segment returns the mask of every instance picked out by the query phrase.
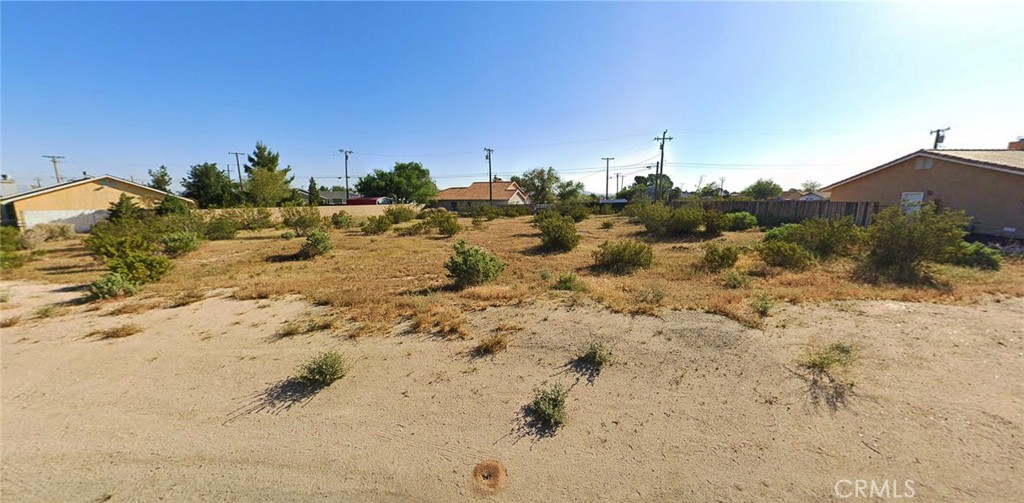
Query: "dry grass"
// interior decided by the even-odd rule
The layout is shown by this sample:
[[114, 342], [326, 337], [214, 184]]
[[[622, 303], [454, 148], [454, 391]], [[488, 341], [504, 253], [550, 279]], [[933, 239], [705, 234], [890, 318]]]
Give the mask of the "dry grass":
[[459, 309], [451, 306], [438, 303], [424, 303], [417, 307], [413, 315], [413, 331], [420, 333], [438, 335], [444, 337], [467, 339], [471, 337], [466, 327], [467, 319]]
[[146, 301], [133, 301], [123, 302], [119, 304], [105, 314], [112, 316], [117, 316], [133, 314], [137, 314], [162, 307], [162, 302], [154, 300], [148, 300]]
[[0, 319], [0, 328], [8, 328], [17, 325], [21, 320], [21, 316], [13, 316], [7, 317]]
[[138, 334], [144, 330], [143, 327], [133, 324], [125, 324], [118, 326], [103, 330], [98, 330], [90, 333], [88, 337], [96, 337], [102, 339], [108, 339], [123, 338]]
[[49, 305], [38, 308], [34, 311], [34, 315], [39, 318], [49, 318], [61, 316], [70, 313], [69, 309], [65, 307], [57, 305]]
[[309, 317], [301, 319], [292, 320], [284, 324], [274, 335], [277, 338], [285, 338], [303, 334], [308, 334], [328, 330], [334, 330], [340, 326], [340, 320], [332, 316], [322, 316], [320, 317]]
[[489, 336], [483, 340], [476, 346], [474, 351], [478, 354], [483, 355], [493, 355], [501, 352], [508, 348], [510, 338], [505, 332], [499, 332]]
[[[491, 305], [515, 304], [546, 296], [550, 285], [537, 271], [575, 272], [587, 285], [589, 297], [619, 313], [655, 314], [665, 309], [690, 309], [718, 313], [756, 327], [761, 322], [751, 303], [762, 295], [776, 300], [776, 304], [864, 299], [957, 303], [972, 302], [992, 293], [1024, 297], [1024, 261], [1007, 261], [1002, 271], [986, 272], [947, 266], [936, 266], [934, 274], [952, 287], [942, 289], [885, 284], [873, 285], [853, 280], [853, 260], [840, 259], [799, 272], [767, 269], [751, 251], [742, 253], [735, 270], [756, 277], [748, 286], [734, 290], [724, 285], [721, 275], [698, 270], [703, 243], [666, 240], [648, 240], [637, 225], [621, 221], [611, 229], [601, 229], [601, 218], [591, 218], [577, 225], [583, 239], [575, 250], [561, 254], [536, 254], [539, 236], [527, 217], [495, 220], [484, 228], [444, 240], [435, 236], [362, 235], [358, 230], [331, 230], [336, 252], [314, 264], [275, 260], [282, 252], [276, 230], [240, 234], [244, 239], [210, 242], [195, 252], [174, 261], [176, 271], [158, 283], [147, 285], [145, 292], [169, 298], [193, 290], [202, 292], [220, 288], [234, 288], [236, 299], [263, 299], [297, 293], [316, 303], [342, 308], [347, 316], [361, 325], [360, 334], [389, 333], [394, 323], [403, 318], [422, 318], [434, 333], [461, 334], [456, 321], [433, 324], [436, 318], [459, 320], [459, 313], [481, 309]], [[79, 241], [45, 244], [47, 255], [5, 275], [5, 279], [85, 283], [96, 279], [106, 270], [88, 255]], [[451, 255], [451, 243], [461, 237], [494, 253], [509, 266], [493, 284], [453, 291], [442, 263]], [[643, 239], [654, 246], [654, 266], [622, 277], [592, 270], [592, 253], [604, 240]], [[750, 248], [762, 238], [761, 232], [727, 232], [714, 243]], [[432, 303], [447, 306], [446, 313], [420, 312], [426, 294]], [[462, 226], [470, 227], [470, 219], [461, 219]]]
[[169, 306], [171, 308], [176, 308], [186, 306], [201, 301], [205, 298], [205, 294], [201, 291], [195, 289], [191, 289], [174, 296]]

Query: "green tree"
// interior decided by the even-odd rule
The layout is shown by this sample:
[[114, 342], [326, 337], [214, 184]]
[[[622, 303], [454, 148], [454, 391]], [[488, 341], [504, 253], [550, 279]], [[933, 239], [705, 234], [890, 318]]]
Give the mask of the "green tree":
[[237, 201], [237, 193], [234, 185], [227, 174], [220, 170], [216, 163], [202, 163], [191, 167], [187, 177], [183, 179], [181, 183], [184, 188], [183, 195], [197, 202], [200, 208], [219, 208], [233, 206]]
[[782, 187], [776, 183], [771, 179], [758, 179], [757, 181], [746, 188], [742, 192], [742, 194], [756, 200], [769, 199], [781, 195], [783, 191]]
[[143, 216], [144, 210], [135, 203], [133, 198], [122, 192], [117, 202], [111, 203], [108, 209], [108, 219], [112, 222], [118, 222], [126, 220], [138, 220]]
[[375, 197], [392, 197], [396, 202], [405, 203], [425, 203], [437, 197], [438, 190], [427, 169], [417, 162], [396, 163], [391, 171], [376, 169], [370, 174], [360, 178], [355, 186], [356, 191], [366, 196]]
[[563, 201], [580, 199], [583, 194], [584, 186], [582, 182], [571, 180], [566, 180], [557, 184], [556, 193], [558, 200]]
[[298, 199], [295, 190], [291, 187], [294, 177], [290, 175], [291, 167], [279, 168], [280, 154], [272, 151], [263, 143], [258, 141], [252, 154], [248, 156], [244, 170], [249, 176], [244, 185], [244, 190], [247, 201], [257, 207], [275, 207], [287, 202], [294, 202]]
[[308, 204], [312, 206], [318, 206], [320, 202], [321, 197], [320, 193], [320, 189], [317, 185], [315, 180], [312, 176], [309, 181], [308, 192]]
[[177, 215], [187, 216], [191, 214], [191, 210], [186, 203], [176, 197], [168, 195], [155, 207], [156, 214], [160, 216]]
[[521, 176], [515, 175], [511, 177], [511, 181], [516, 183], [529, 197], [531, 202], [539, 204], [547, 204], [554, 203], [558, 196], [557, 192], [562, 180], [551, 166], [547, 168], [538, 168], [526, 172]]
[[805, 192], [815, 192], [819, 190], [822, 186], [819, 182], [812, 180], [806, 180], [801, 185], [801, 190]]
[[170, 186], [173, 180], [169, 174], [167, 167], [162, 165], [155, 170], [149, 169], [148, 173], [151, 178], [151, 180], [148, 186], [161, 191], [166, 192], [170, 192]]
[[706, 185], [702, 186], [696, 193], [697, 197], [708, 198], [720, 197], [724, 194], [719, 184], [715, 182], [711, 182]]

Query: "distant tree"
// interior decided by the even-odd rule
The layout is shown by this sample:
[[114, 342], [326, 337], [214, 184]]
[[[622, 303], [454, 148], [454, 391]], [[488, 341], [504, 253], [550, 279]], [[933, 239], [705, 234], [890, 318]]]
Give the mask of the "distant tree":
[[545, 204], [554, 203], [558, 196], [557, 192], [562, 181], [556, 172], [551, 166], [547, 168], [539, 168], [527, 171], [520, 176], [516, 175], [511, 177], [511, 181], [516, 183], [529, 197], [532, 203]]
[[155, 170], [149, 169], [148, 173], [151, 178], [148, 186], [161, 191], [166, 192], [170, 192], [170, 186], [173, 180], [169, 174], [166, 166], [162, 165]]
[[558, 183], [556, 189], [556, 196], [560, 201], [569, 200], [575, 200], [580, 199], [583, 194], [584, 186], [582, 182], [571, 180], [567, 180]]
[[311, 177], [309, 182], [308, 191], [308, 202], [310, 206], [318, 206], [320, 202], [321, 197], [319, 188], [316, 183], [315, 179]]
[[279, 168], [279, 153], [271, 151], [266, 145], [258, 141], [252, 154], [248, 156], [247, 163], [244, 168], [249, 177], [244, 186], [245, 195], [249, 203], [257, 207], [275, 207], [287, 202], [293, 202], [297, 200], [296, 191], [291, 187], [294, 177], [290, 176], [291, 167]]
[[120, 221], [137, 219], [141, 218], [145, 211], [135, 203], [133, 198], [125, 193], [122, 193], [117, 201], [109, 205], [108, 212], [108, 219], [112, 222], [120, 222]]
[[331, 186], [330, 191], [335, 191], [340, 192], [345, 190], [345, 188], [341, 186], [337, 185], [333, 185], [335, 186]]
[[722, 190], [719, 184], [715, 182], [711, 182], [703, 186], [695, 192], [698, 197], [707, 198], [721, 197], [723, 195]]
[[174, 215], [189, 215], [191, 211], [188, 205], [178, 198], [168, 195], [155, 207], [156, 214], [161, 216]]
[[801, 190], [805, 192], [816, 192], [823, 186], [819, 182], [812, 180], [806, 180], [801, 185]]
[[373, 197], [392, 197], [396, 202], [407, 203], [413, 202], [420, 203], [425, 203], [436, 198], [438, 191], [429, 171], [418, 162], [396, 163], [390, 172], [376, 169], [371, 173], [359, 179], [355, 186], [356, 191], [366, 196]]
[[758, 179], [757, 181], [746, 188], [742, 192], [742, 194], [756, 200], [769, 199], [781, 195], [783, 191], [782, 187], [776, 183], [771, 179]]
[[191, 166], [187, 177], [181, 182], [184, 189], [182, 193], [185, 197], [195, 200], [200, 208], [220, 208], [232, 206], [237, 203], [238, 197], [235, 187], [228, 175], [219, 169], [216, 163], [204, 163]]

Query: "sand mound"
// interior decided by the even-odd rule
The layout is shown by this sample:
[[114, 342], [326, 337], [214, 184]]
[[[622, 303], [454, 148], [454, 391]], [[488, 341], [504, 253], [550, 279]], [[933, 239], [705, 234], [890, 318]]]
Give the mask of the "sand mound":
[[505, 487], [507, 479], [507, 469], [500, 462], [493, 460], [488, 460], [475, 465], [473, 472], [473, 480], [477, 487], [489, 492], [495, 492], [499, 491]]

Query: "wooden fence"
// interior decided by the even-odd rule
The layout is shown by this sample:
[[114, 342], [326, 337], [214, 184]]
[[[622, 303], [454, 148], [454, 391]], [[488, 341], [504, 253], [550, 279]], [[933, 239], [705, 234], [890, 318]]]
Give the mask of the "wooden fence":
[[826, 218], [833, 219], [848, 216], [853, 217], [855, 223], [860, 226], [870, 225], [874, 216], [881, 210], [881, 204], [877, 202], [844, 202], [822, 201], [737, 201], [721, 200], [719, 201], [705, 201], [701, 203], [705, 209], [714, 210], [721, 212], [731, 212], [746, 211], [756, 216], [759, 222], [773, 224], [800, 221], [813, 218]]

